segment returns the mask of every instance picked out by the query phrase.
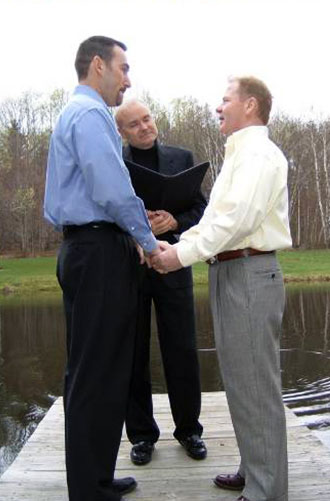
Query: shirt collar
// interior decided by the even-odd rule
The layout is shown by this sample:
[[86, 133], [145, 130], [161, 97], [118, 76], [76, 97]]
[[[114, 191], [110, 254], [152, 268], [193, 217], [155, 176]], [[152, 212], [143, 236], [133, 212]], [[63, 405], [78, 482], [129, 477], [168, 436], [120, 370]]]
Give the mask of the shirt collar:
[[262, 126], [252, 125], [254, 126], [249, 126], [241, 129], [231, 134], [228, 138], [225, 145], [226, 151], [228, 154], [234, 151], [238, 147], [242, 145], [247, 139], [248, 142], [251, 138], [264, 137], [268, 137], [268, 130], [267, 126]]
[[84, 84], [79, 84], [74, 90], [73, 95], [82, 94], [91, 97], [95, 99], [101, 103], [108, 109], [108, 107], [104, 100], [98, 92], [94, 89], [88, 85]]

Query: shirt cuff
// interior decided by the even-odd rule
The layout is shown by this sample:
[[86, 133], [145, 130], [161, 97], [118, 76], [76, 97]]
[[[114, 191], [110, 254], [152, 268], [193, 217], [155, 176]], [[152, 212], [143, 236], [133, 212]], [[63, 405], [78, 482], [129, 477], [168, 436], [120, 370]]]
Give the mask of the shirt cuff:
[[183, 267], [187, 267], [192, 265], [193, 264], [202, 260], [199, 256], [194, 249], [193, 245], [187, 242], [183, 241], [179, 241], [178, 243], [174, 245], [176, 247], [177, 253], [178, 258]]
[[144, 250], [149, 253], [156, 249], [158, 246], [157, 240], [156, 239], [152, 233], [150, 231], [150, 236], [143, 238], [139, 243]]

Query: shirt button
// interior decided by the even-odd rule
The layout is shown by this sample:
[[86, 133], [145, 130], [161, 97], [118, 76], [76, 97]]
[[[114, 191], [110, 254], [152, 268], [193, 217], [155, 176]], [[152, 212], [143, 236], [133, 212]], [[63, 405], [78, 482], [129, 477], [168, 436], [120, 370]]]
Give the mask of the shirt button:
[[133, 227], [132, 225], [131, 230], [134, 231], [135, 229], [134, 225]]

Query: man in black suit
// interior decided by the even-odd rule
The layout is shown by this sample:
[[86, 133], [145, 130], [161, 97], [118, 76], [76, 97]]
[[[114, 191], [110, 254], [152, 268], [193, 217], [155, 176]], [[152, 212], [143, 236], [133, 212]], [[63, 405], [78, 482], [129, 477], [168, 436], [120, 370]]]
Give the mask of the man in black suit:
[[[157, 442], [160, 432], [153, 415], [152, 394], [150, 375], [150, 343], [151, 303], [154, 301], [160, 346], [171, 409], [175, 427], [174, 436], [185, 449], [188, 455], [196, 460], [206, 458], [207, 451], [204, 442], [200, 439], [203, 429], [198, 420], [201, 406], [201, 395], [195, 329], [192, 271], [190, 267], [167, 275], [161, 275], [145, 266], [141, 270], [141, 283], [138, 331], [131, 391], [126, 419], [126, 428], [128, 437], [132, 444], [131, 459], [134, 464], [141, 465], [146, 464], [151, 460], [155, 442]], [[161, 145], [157, 140], [158, 131], [149, 109], [139, 101], [133, 100], [121, 106], [115, 115], [119, 131], [128, 144], [123, 151], [123, 158], [148, 168], [170, 176], [194, 166], [192, 152], [181, 148]], [[176, 235], [188, 229], [199, 221], [207, 203], [200, 192], [188, 211], [178, 214], [171, 214], [165, 210], [147, 211], [154, 235], [173, 244], [177, 241]]]

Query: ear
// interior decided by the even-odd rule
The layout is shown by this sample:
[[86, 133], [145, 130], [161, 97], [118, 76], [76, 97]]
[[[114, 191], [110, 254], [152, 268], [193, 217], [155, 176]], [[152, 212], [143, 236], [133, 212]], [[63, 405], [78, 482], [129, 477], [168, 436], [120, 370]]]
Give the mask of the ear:
[[246, 103], [246, 111], [247, 115], [251, 116], [259, 114], [258, 113], [258, 103], [255, 97], [254, 96], [250, 96], [252, 97], [247, 98]]
[[124, 128], [123, 128], [117, 124], [117, 128], [119, 133], [121, 136], [123, 140], [127, 140], [127, 136], [126, 136]]
[[97, 55], [95, 55], [91, 62], [91, 66], [92, 66], [94, 70], [98, 75], [102, 73], [104, 68], [105, 63], [104, 62], [102, 58]]

